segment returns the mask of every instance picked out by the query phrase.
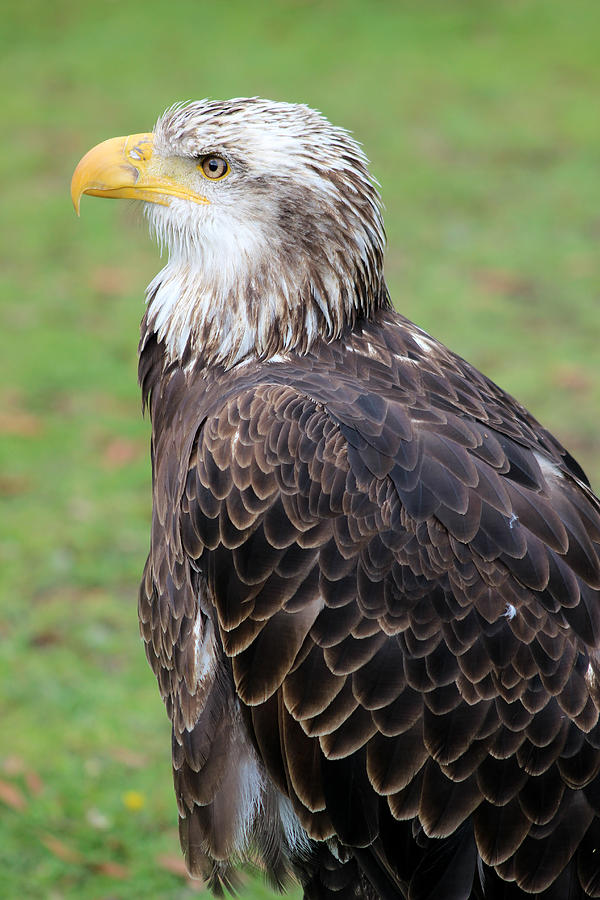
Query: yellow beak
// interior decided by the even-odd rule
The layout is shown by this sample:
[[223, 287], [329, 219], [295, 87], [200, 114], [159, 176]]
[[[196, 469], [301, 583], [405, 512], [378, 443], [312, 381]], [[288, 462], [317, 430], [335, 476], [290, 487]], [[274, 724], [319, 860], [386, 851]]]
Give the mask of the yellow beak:
[[171, 160], [170, 173], [165, 172], [165, 160], [155, 156], [153, 152], [153, 133], [142, 133], [123, 137], [118, 137], [103, 142], [94, 147], [81, 159], [74, 172], [71, 184], [71, 195], [75, 211], [79, 216], [81, 195], [86, 194], [103, 197], [137, 199], [168, 206], [172, 197], [190, 200], [199, 203], [208, 203], [207, 198], [195, 192], [189, 183], [191, 171], [187, 160]]

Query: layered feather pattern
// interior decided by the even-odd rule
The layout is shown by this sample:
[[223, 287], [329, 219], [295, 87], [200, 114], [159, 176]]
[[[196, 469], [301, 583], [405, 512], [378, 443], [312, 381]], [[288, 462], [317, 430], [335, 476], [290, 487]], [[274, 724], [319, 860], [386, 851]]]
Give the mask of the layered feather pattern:
[[600, 807], [600, 737], [597, 671], [600, 640], [600, 507], [575, 462], [527, 412], [482, 375], [399, 315], [384, 309], [332, 341], [318, 340], [307, 354], [274, 361], [251, 361], [237, 369], [164, 366], [164, 347], [150, 336], [144, 339], [140, 372], [153, 418], [154, 504], [152, 547], [140, 595], [141, 630], [174, 727], [173, 759], [184, 849], [191, 870], [227, 887], [234, 858], [257, 854], [278, 885], [293, 872], [305, 886], [305, 897], [505, 898], [536, 896], [551, 900], [600, 896], [597, 842]]

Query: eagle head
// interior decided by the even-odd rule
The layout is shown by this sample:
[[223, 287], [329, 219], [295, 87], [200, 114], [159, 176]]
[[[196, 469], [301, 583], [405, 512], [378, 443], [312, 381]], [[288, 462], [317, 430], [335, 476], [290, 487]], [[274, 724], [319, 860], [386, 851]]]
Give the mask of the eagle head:
[[317, 336], [329, 341], [339, 337], [344, 329], [388, 302], [383, 273], [384, 232], [379, 197], [361, 148], [345, 129], [333, 126], [323, 115], [303, 105], [248, 98], [221, 102], [205, 100], [172, 106], [159, 118], [153, 132], [108, 140], [92, 149], [77, 166], [72, 181], [72, 197], [77, 212], [82, 194], [141, 200], [155, 237], [168, 251], [168, 263], [149, 285], [147, 327], [163, 342], [171, 362], [191, 356], [207, 365], [220, 364], [229, 367], [251, 357], [266, 359], [288, 352], [308, 352]]

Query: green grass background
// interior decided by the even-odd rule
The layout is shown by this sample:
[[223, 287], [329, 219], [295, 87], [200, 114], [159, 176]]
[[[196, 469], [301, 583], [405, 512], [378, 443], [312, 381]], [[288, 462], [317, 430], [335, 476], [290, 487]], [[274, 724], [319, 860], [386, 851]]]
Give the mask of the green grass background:
[[[202, 895], [177, 870], [179, 860], [169, 761], [169, 728], [136, 630], [136, 587], [147, 549], [150, 508], [149, 424], [142, 420], [136, 378], [136, 344], [144, 287], [159, 267], [158, 254], [126, 205], [83, 199], [81, 221], [70, 208], [69, 181], [76, 162], [91, 145], [113, 135], [148, 130], [165, 106], [182, 99], [252, 95], [307, 102], [354, 131], [365, 147], [384, 194], [388, 238], [387, 275], [397, 307], [467, 357], [518, 397], [567, 444], [598, 486], [600, 479], [599, 265], [600, 211], [600, 4], [595, 0], [420, 0], [228, 2], [101, 0], [88, 4], [66, 0], [4, 0], [0, 33], [1, 325], [0, 380], [0, 898], [183, 898]], [[272, 896], [252, 877], [242, 893], [248, 899]]]

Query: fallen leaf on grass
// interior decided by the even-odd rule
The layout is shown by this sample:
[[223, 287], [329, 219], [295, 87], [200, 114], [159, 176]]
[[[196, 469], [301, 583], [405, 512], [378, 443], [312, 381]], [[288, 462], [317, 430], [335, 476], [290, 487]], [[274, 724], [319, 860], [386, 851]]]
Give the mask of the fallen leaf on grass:
[[25, 772], [25, 781], [29, 792], [35, 796], [41, 794], [44, 789], [44, 782], [37, 772], [30, 769]]
[[517, 272], [499, 269], [480, 269], [473, 273], [474, 279], [485, 292], [495, 295], [511, 296], [534, 296], [537, 287], [533, 281]]
[[15, 755], [10, 755], [5, 757], [2, 764], [2, 768], [5, 773], [10, 776], [14, 776], [22, 774], [25, 771], [26, 767], [25, 763], [22, 757]]
[[40, 838], [43, 845], [56, 857], [64, 862], [71, 863], [80, 864], [84, 862], [84, 858], [79, 852], [51, 834], [43, 834]]
[[129, 870], [124, 866], [118, 863], [107, 861], [100, 863], [94, 863], [91, 867], [97, 873], [121, 880], [129, 879]]
[[120, 297], [125, 295], [131, 284], [131, 274], [129, 269], [125, 269], [114, 266], [105, 266], [97, 266], [92, 272], [90, 280], [93, 288], [98, 294], [108, 297]]
[[553, 383], [560, 388], [578, 394], [583, 394], [588, 393], [593, 386], [593, 382], [588, 372], [583, 368], [574, 364], [565, 363], [556, 367], [552, 377]]
[[140, 458], [146, 452], [140, 442], [131, 440], [124, 438], [115, 438], [108, 443], [102, 455], [102, 460], [105, 467], [110, 470], [118, 469]]
[[187, 871], [183, 857], [173, 854], [166, 854], [158, 857], [156, 861], [160, 867], [173, 874], [185, 877], [189, 877]]
[[62, 643], [63, 639], [63, 635], [56, 629], [46, 629], [33, 634], [30, 639], [30, 643], [32, 646], [42, 648], [56, 645]]
[[148, 759], [147, 755], [125, 747], [114, 747], [109, 751], [112, 758], [116, 761], [133, 768], [140, 769], [144, 768], [147, 765]]
[[[57, 858], [64, 862], [72, 864], [86, 864], [85, 858], [80, 852], [63, 841], [50, 834], [44, 834], [40, 836], [41, 843]], [[120, 864], [109, 860], [101, 862], [92, 862], [88, 863], [88, 867], [97, 873], [122, 880], [129, 878], [129, 870], [124, 866]]]
[[0, 495], [7, 497], [17, 496], [27, 492], [30, 488], [31, 484], [30, 480], [22, 476], [0, 475]]
[[194, 891], [200, 892], [204, 890], [205, 886], [205, 882], [200, 879], [192, 879], [188, 874], [183, 857], [173, 854], [166, 854], [157, 857], [156, 861], [159, 867], [173, 874], [181, 877], [185, 879], [189, 887]]
[[0, 411], [0, 434], [21, 437], [31, 437], [39, 435], [42, 430], [42, 420], [31, 413], [15, 409], [10, 409], [6, 411]]
[[27, 805], [27, 801], [21, 790], [15, 785], [6, 781], [0, 780], [0, 801], [17, 811], [23, 811]]

